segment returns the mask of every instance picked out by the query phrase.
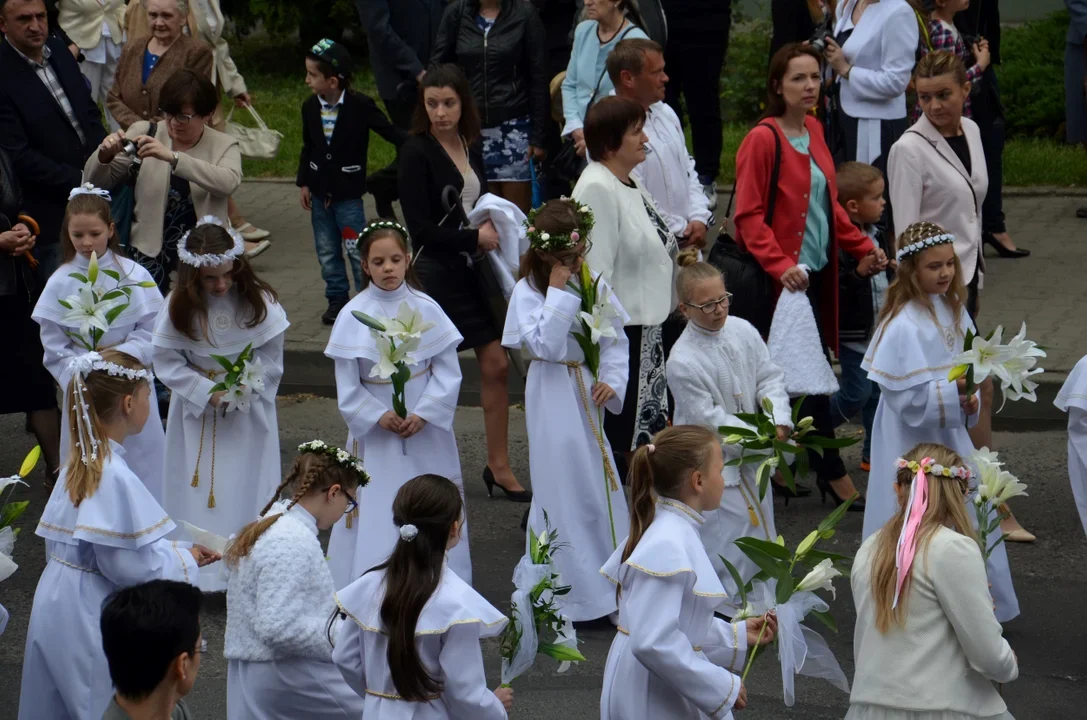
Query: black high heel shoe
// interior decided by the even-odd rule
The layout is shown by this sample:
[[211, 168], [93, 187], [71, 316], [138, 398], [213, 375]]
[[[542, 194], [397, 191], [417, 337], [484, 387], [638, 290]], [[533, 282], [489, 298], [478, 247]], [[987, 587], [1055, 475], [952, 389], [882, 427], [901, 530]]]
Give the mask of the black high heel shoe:
[[[816, 483], [822, 497], [822, 502], [825, 503], [827, 495], [830, 495], [836, 507], [846, 501], [838, 495], [829, 481], [817, 476]], [[853, 500], [848, 509], [851, 512], [863, 512], [865, 508], [865, 499], [858, 494]]]
[[795, 488], [795, 492], [787, 486], [771, 481], [772, 490], [774, 495], [784, 497], [786, 507], [790, 499], [807, 497], [812, 494], [812, 490], [808, 487], [794, 481]]
[[526, 509], [522, 518], [520, 525], [522, 531], [527, 531], [528, 527], [529, 518], [530, 512], [530, 508]]
[[999, 242], [992, 233], [983, 233], [982, 240], [984, 244], [995, 248], [1000, 258], [1008, 258], [1015, 259], [1027, 257], [1031, 255], [1031, 251], [1022, 248], [1010, 249]]
[[529, 490], [511, 491], [502, 486], [497, 483], [494, 475], [489, 466], [485, 466], [482, 476], [484, 482], [487, 488], [488, 496], [493, 498], [493, 489], [497, 486], [504, 494], [507, 499], [513, 502], [522, 503], [529, 503], [532, 499], [532, 492]]

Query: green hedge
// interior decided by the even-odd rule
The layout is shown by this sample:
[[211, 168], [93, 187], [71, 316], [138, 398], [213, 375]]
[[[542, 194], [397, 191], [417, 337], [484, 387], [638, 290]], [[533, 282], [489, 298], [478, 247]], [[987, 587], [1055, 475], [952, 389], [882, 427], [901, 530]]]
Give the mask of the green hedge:
[[1042, 137], [1063, 139], [1065, 114], [1063, 75], [1065, 36], [1069, 23], [1069, 14], [1065, 11], [1060, 11], [1042, 19], [1003, 30], [1001, 41], [1001, 64], [997, 70], [1006, 117], [1008, 136]]

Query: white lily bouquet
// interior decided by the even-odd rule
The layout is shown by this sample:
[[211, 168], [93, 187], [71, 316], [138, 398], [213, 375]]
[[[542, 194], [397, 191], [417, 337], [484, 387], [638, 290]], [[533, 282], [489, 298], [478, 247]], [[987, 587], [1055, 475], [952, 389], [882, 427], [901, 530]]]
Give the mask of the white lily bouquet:
[[[1002, 344], [1003, 326], [998, 326], [985, 338], [968, 329], [964, 341], [963, 352], [954, 358], [955, 367], [949, 372], [948, 381], [954, 381], [965, 376], [966, 384], [965, 393], [969, 398], [975, 391], [978, 384], [993, 374], [1000, 382], [1004, 401], [1025, 399], [1036, 403], [1036, 390], [1038, 383], [1030, 378], [1045, 371], [1037, 367], [1038, 357], [1046, 357], [1046, 352], [1035, 343], [1025, 338], [1026, 328], [1024, 321], [1019, 332], [1006, 344]], [[997, 412], [1003, 409], [1003, 403]]]
[[[769, 398], [764, 398], [754, 413], [737, 413], [736, 417], [748, 426], [719, 426], [718, 431], [723, 437], [724, 445], [739, 446], [741, 455], [724, 463], [729, 467], [736, 467], [758, 463], [756, 475], [760, 499], [764, 498], [773, 472], [779, 470], [787, 486], [795, 492], [795, 475], [802, 477], [808, 474], [809, 464], [808, 453], [815, 453], [821, 457], [826, 449], [840, 449], [857, 443], [860, 438], [830, 438], [813, 434], [813, 417], [798, 418], [804, 398], [800, 397], [795, 404], [792, 411], [793, 430], [785, 441], [779, 440], [777, 436], [777, 426], [773, 413], [773, 405]], [[796, 472], [790, 466], [790, 458], [795, 456]]]
[[12, 560], [15, 539], [19, 532], [19, 528], [13, 528], [12, 524], [24, 513], [29, 505], [29, 501], [11, 502], [16, 485], [27, 485], [24, 479], [36, 466], [42, 454], [40, 446], [35, 446], [25, 457], [17, 474], [4, 478], [0, 478], [0, 498], [10, 488], [5, 499], [0, 502], [0, 582], [15, 572], [17, 566]]
[[[555, 599], [570, 592], [570, 586], [562, 585], [558, 574], [553, 567], [553, 554], [568, 546], [558, 542], [558, 533], [551, 528], [545, 511], [544, 515], [545, 529], [541, 534], [529, 531], [529, 552], [520, 561], [514, 571], [515, 590], [511, 600], [511, 611], [509, 621], [500, 639], [500, 653], [502, 657], [502, 687], [509, 687], [513, 680], [533, 665], [537, 654], [543, 654], [560, 661], [559, 672], [564, 672], [572, 662], [580, 662], [586, 659], [577, 649], [577, 639], [572, 623], [565, 618], [556, 604]], [[540, 641], [545, 634], [555, 639], [549, 642]]]
[[210, 356], [225, 369], [225, 377], [211, 388], [210, 393], [224, 392], [223, 405], [223, 417], [227, 412], [235, 410], [248, 414], [253, 391], [263, 391], [265, 387], [265, 371], [260, 360], [254, 358], [251, 343], [234, 359], [216, 355]]
[[1003, 469], [1003, 464], [998, 458], [998, 453], [982, 448], [972, 454], [971, 459], [979, 470], [978, 485], [973, 499], [978, 527], [978, 540], [983, 556], [987, 561], [993, 552], [1008, 536], [1005, 532], [989, 546], [987, 538], [997, 529], [1002, 521], [1011, 516], [1005, 503], [1012, 498], [1026, 495], [1027, 485], [1019, 481], [1017, 477]]
[[[778, 617], [778, 630], [775, 640], [780, 661], [785, 705], [792, 707], [794, 701], [794, 675], [802, 675], [825, 679], [845, 692], [849, 692], [848, 681], [829, 647], [819, 634], [801, 623], [809, 614], [836, 633], [838, 627], [829, 612], [829, 604], [814, 591], [827, 590], [835, 597], [833, 579], [848, 576], [852, 557], [815, 549], [817, 542], [833, 536], [851, 501], [847, 500], [833, 511], [792, 551], [787, 548], [783, 537], [779, 536], [776, 543], [747, 536], [734, 542], [761, 570], [745, 585], [737, 569], [725, 559], [720, 557], [737, 586], [742, 608], [734, 621], [763, 615], [773, 610]], [[761, 647], [756, 642], [745, 664], [742, 680], [746, 678]], [[798, 571], [805, 573], [798, 579]]]
[[[435, 327], [435, 323], [423, 320], [422, 315], [405, 302], [401, 302], [395, 318], [376, 318], [359, 311], [352, 311], [352, 315], [360, 322], [369, 328], [375, 339], [380, 359], [371, 369], [369, 376], [391, 381], [393, 388], [393, 410], [402, 420], [408, 416], [405, 397], [406, 383], [413, 377], [410, 367], [418, 363], [411, 353], [418, 348], [423, 333]], [[406, 441], [402, 440], [403, 455], [407, 455]]]
[[[101, 339], [115, 320], [129, 305], [132, 287], [155, 288], [155, 282], [121, 283], [121, 274], [113, 269], [99, 268], [97, 254], [92, 251], [86, 275], [74, 271], [68, 275], [82, 284], [76, 293], [65, 299], [58, 298], [57, 302], [67, 311], [62, 319], [63, 323], [72, 323], [78, 326], [78, 332], [64, 331], [68, 336], [88, 351], [96, 351]], [[97, 282], [103, 274], [116, 281], [117, 285], [109, 290], [97, 286]]]

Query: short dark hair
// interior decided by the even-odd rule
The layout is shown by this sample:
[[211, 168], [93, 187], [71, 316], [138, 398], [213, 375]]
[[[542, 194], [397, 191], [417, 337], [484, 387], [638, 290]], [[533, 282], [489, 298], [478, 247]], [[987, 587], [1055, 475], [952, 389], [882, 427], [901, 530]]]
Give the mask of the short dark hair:
[[426, 69], [426, 73], [419, 85], [418, 97], [413, 117], [411, 132], [416, 135], [424, 135], [429, 132], [430, 122], [424, 99], [425, 90], [429, 88], [450, 88], [457, 94], [461, 102], [461, 114], [458, 130], [470, 146], [481, 136], [481, 119], [468, 81], [463, 71], [458, 65], [447, 63], [432, 65]]
[[646, 114], [642, 105], [631, 99], [618, 96], [609, 96], [594, 104], [588, 111], [584, 125], [584, 136], [586, 147], [591, 158], [598, 161], [604, 160], [607, 155], [616, 151], [622, 146], [624, 136], [633, 129], [644, 125]]
[[172, 662], [183, 653], [195, 654], [201, 630], [199, 617], [202, 597], [199, 589], [187, 583], [167, 580], [156, 580], [120, 590], [109, 596], [102, 609], [100, 624], [103, 647], [113, 684], [121, 696], [136, 700], [149, 696], [163, 680]]
[[311, 52], [307, 52], [306, 58], [315, 62], [319, 71], [324, 78], [335, 78], [338, 82], [338, 87], [342, 90], [346, 90], [350, 89], [351, 81], [351, 73], [340, 71], [333, 67], [331, 63]]
[[663, 56], [664, 50], [659, 44], [652, 40], [644, 38], [623, 39], [618, 43], [608, 56], [606, 62], [607, 73], [614, 87], [619, 88], [621, 74], [624, 70], [638, 76], [643, 70], [645, 65], [645, 56], [649, 53], [658, 53]]
[[191, 69], [183, 68], [174, 72], [164, 83], [159, 94], [159, 108], [165, 113], [180, 114], [183, 106], [187, 104], [191, 105], [197, 115], [208, 116], [213, 114], [219, 102], [219, 95], [214, 84], [206, 77]]

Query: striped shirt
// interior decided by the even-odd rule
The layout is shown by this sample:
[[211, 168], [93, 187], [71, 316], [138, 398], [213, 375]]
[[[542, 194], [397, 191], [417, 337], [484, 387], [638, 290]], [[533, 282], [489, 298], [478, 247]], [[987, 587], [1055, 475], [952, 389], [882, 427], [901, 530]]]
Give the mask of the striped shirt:
[[13, 45], [9, 43], [13, 50], [25, 60], [34, 70], [38, 77], [50, 92], [68, 119], [82, 143], [86, 144], [86, 137], [75, 115], [72, 107], [57, 76], [49, 62], [52, 50], [47, 44], [43, 48], [43, 57], [44, 63], [38, 63], [22, 53]]
[[321, 109], [320, 111], [323, 131], [326, 141], [330, 143], [334, 131], [338, 116], [339, 110], [343, 103], [345, 90], [340, 96], [336, 103], [332, 104], [327, 103], [324, 98], [318, 96]]

